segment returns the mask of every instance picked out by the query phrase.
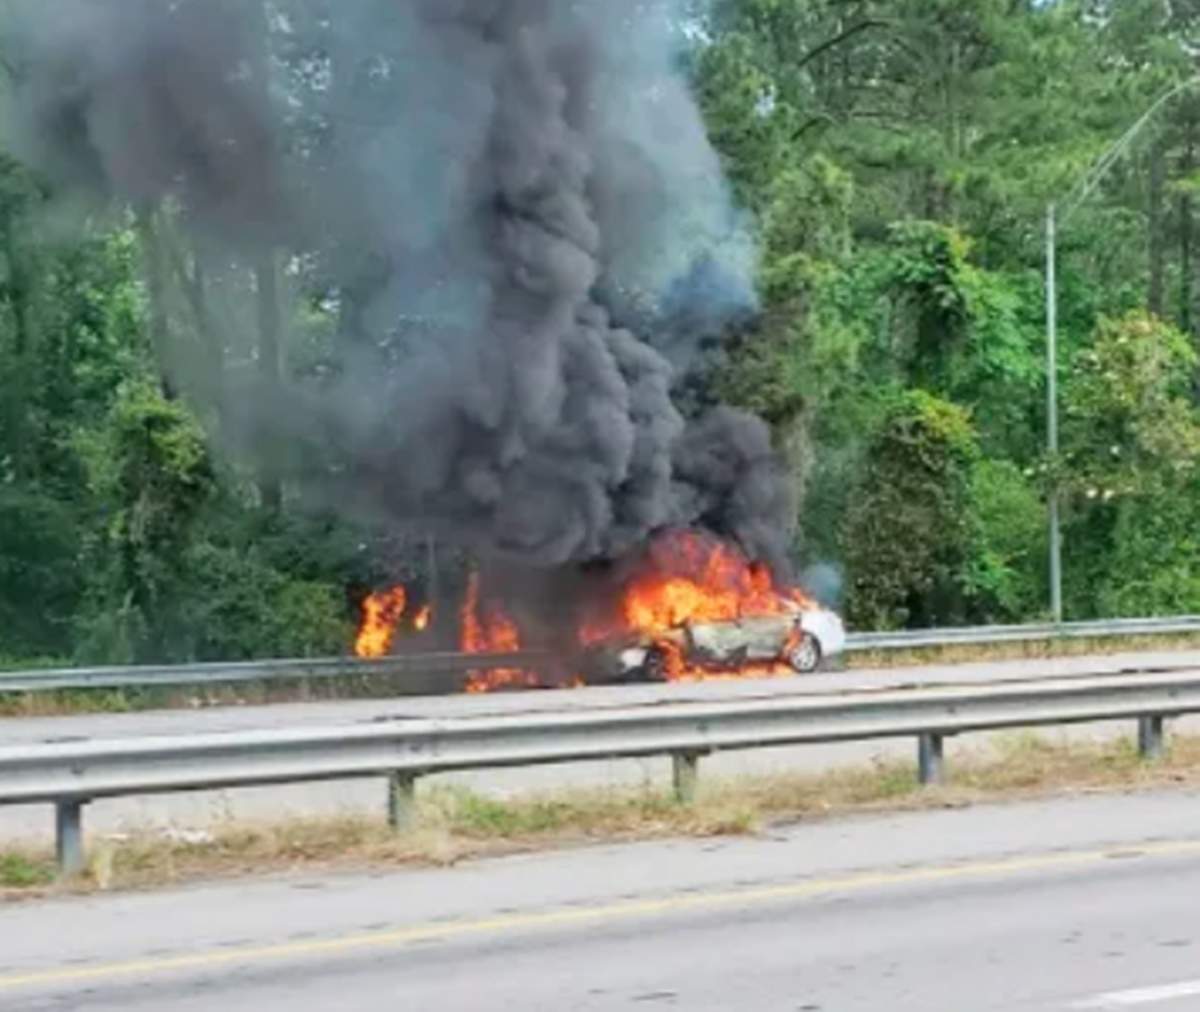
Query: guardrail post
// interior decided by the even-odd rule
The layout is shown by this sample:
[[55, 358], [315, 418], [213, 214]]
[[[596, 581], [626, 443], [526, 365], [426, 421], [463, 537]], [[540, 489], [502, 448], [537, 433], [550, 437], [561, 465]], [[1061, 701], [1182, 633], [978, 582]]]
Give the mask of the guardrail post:
[[85, 867], [85, 856], [83, 838], [82, 815], [83, 807], [86, 801], [81, 799], [59, 800], [55, 805], [56, 817], [56, 854], [58, 871], [61, 877], [72, 877], [82, 872]]
[[1139, 753], [1142, 758], [1148, 760], [1157, 760], [1162, 758], [1164, 754], [1164, 719], [1161, 715], [1138, 717], [1138, 741]]
[[918, 766], [919, 780], [922, 785], [936, 785], [943, 783], [944, 771], [944, 740], [942, 735], [934, 733], [924, 733], [919, 736], [918, 745]]
[[415, 790], [417, 775], [409, 771], [394, 771], [389, 775], [388, 786], [388, 824], [394, 830], [401, 831], [411, 827], [415, 817]]
[[681, 804], [692, 804], [695, 800], [698, 781], [699, 763], [702, 753], [694, 752], [681, 752], [672, 754], [673, 774], [673, 788], [676, 801]]

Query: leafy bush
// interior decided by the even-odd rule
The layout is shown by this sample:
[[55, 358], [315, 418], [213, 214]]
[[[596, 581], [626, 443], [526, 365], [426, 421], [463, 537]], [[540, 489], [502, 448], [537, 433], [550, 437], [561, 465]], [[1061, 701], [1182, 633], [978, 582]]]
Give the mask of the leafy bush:
[[972, 620], [976, 622], [1021, 622], [1042, 611], [1047, 601], [1047, 561], [1048, 557], [1047, 508], [1040, 491], [1013, 462], [983, 459], [975, 464], [970, 477], [970, 497], [973, 528], [966, 586], [972, 600]]
[[77, 515], [71, 508], [35, 486], [14, 487], [0, 484], [0, 655], [25, 656], [63, 653], [69, 640], [71, 620], [80, 598], [81, 571], [78, 562], [79, 543]]
[[919, 390], [899, 394], [870, 445], [857, 493], [851, 499], [842, 530], [842, 544], [849, 575], [849, 616], [856, 628], [884, 629], [913, 624], [952, 622], [963, 613], [972, 530], [969, 512], [971, 471], [978, 458], [977, 436], [964, 409]]
[[345, 650], [353, 631], [344, 596], [333, 583], [299, 579], [268, 564], [254, 546], [225, 547], [202, 543], [189, 556], [193, 577], [185, 595], [191, 655], [200, 660], [337, 655]]

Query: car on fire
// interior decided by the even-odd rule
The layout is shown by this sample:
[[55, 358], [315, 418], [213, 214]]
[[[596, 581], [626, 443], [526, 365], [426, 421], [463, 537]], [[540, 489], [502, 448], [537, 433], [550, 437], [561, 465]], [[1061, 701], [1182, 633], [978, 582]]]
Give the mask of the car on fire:
[[692, 671], [719, 673], [737, 671], [748, 666], [786, 666], [798, 674], [815, 673], [826, 660], [843, 652], [847, 638], [841, 617], [829, 609], [790, 604], [778, 614], [749, 616], [723, 621], [686, 623], [654, 635], [631, 635], [593, 649], [591, 669], [604, 668], [604, 677], [614, 681], [668, 681], [673, 661]]

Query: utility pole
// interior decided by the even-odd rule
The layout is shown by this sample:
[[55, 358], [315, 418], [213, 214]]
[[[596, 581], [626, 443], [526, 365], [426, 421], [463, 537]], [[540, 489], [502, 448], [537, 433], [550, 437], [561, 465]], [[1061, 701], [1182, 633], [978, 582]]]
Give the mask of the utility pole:
[[1046, 442], [1048, 455], [1056, 473], [1052, 473], [1048, 497], [1049, 563], [1050, 604], [1054, 623], [1061, 623], [1063, 619], [1060, 512], [1060, 501], [1056, 458], [1058, 453], [1056, 252], [1057, 230], [1090, 195], [1158, 111], [1176, 96], [1200, 83], [1200, 76], [1195, 76], [1175, 85], [1160, 96], [1104, 154], [1100, 156], [1064, 201], [1061, 215], [1053, 202], [1047, 205], [1045, 228], [1046, 352], [1047, 427]]
[[1058, 452], [1057, 359], [1056, 227], [1056, 211], [1054, 203], [1047, 205], [1046, 224], [1046, 304], [1047, 408], [1047, 452], [1053, 469], [1049, 491], [1049, 571], [1052, 620], [1056, 625], [1063, 621], [1062, 594], [1061, 547], [1058, 480], [1056, 459]]

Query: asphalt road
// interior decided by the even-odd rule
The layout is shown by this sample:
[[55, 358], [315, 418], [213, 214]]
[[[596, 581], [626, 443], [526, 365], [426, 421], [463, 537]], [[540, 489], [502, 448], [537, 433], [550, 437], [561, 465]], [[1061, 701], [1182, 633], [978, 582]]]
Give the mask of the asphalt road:
[[[820, 694], [938, 684], [970, 684], [1043, 677], [1071, 677], [1087, 673], [1200, 665], [1200, 651], [1165, 652], [854, 671], [773, 680], [606, 688], [393, 700], [326, 702], [62, 717], [0, 719], [0, 743], [231, 731], [258, 728], [335, 725], [407, 717], [435, 717], [527, 712], [568, 711], [660, 701], [742, 699], [804, 694]], [[90, 804], [86, 822], [91, 833], [112, 834], [145, 831], [197, 831], [229, 819], [269, 821], [296, 817], [384, 811], [385, 786], [382, 780], [352, 781], [114, 799]], [[453, 782], [495, 795], [508, 795], [578, 786], [668, 784], [671, 766], [665, 757], [484, 771], [428, 778], [425, 784]], [[802, 770], [811, 772], [884, 758], [913, 758], [916, 746], [910, 740], [896, 740], [723, 753], [705, 761], [705, 776], [757, 774]], [[52, 821], [48, 806], [0, 807], [0, 840], [48, 840]], [[1132, 733], [1130, 722], [1044, 731], [1047, 737], [1074, 740]], [[997, 736], [967, 735], [948, 742], [948, 761], [952, 763], [965, 751], [986, 748]]]
[[30, 717], [0, 718], [0, 740], [6, 744], [78, 737], [103, 738], [213, 732], [275, 726], [324, 725], [406, 717], [439, 717], [581, 710], [664, 701], [705, 701], [868, 691], [913, 686], [978, 684], [1035, 678], [1068, 677], [1131, 670], [1200, 667], [1200, 651], [1161, 651], [1078, 657], [984, 662], [822, 673], [810, 676], [613, 687], [356, 701], [292, 703], [261, 706], [229, 706], [119, 714], [97, 714], [48, 718]]
[[436, 1009], [440, 1012], [654, 1009], [856, 1012], [1031, 1012], [1139, 1008], [1154, 1012], [1181, 1012], [1200, 1006], [1200, 795], [1164, 793], [853, 819], [802, 826], [760, 839], [655, 843], [555, 853], [433, 870], [332, 878], [309, 877], [206, 886], [153, 894], [63, 900], [0, 908], [0, 1006], [7, 1010], [127, 1010], [131, 1012]]

